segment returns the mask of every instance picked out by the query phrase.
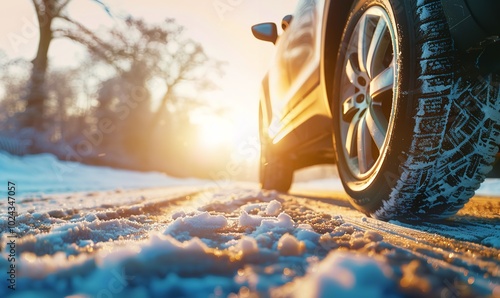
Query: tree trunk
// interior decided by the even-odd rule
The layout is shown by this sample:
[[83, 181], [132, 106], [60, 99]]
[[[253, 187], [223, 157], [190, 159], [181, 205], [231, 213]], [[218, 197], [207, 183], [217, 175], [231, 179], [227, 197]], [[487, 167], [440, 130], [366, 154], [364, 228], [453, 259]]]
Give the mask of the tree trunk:
[[39, 30], [40, 36], [36, 58], [32, 62], [32, 70], [28, 88], [28, 93], [26, 99], [26, 109], [22, 117], [22, 125], [25, 127], [33, 127], [38, 130], [43, 130], [44, 110], [44, 104], [47, 96], [45, 86], [46, 75], [48, 62], [48, 51], [53, 37], [52, 34], [51, 24], [54, 16], [50, 13], [52, 12], [53, 0], [44, 0], [45, 9], [41, 9], [36, 5], [36, 9], [39, 25]]

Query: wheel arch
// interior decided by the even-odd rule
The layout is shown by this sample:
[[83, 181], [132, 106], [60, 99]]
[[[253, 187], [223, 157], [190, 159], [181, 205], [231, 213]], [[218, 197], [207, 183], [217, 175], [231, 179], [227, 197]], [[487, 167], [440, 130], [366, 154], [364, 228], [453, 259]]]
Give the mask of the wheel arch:
[[337, 62], [337, 57], [345, 25], [350, 13], [354, 0], [330, 0], [325, 3], [325, 11], [323, 23], [322, 42], [323, 46], [321, 56], [321, 78], [325, 96], [331, 111], [332, 109], [332, 98], [334, 91], [331, 83], [333, 82], [334, 78], [335, 67]]

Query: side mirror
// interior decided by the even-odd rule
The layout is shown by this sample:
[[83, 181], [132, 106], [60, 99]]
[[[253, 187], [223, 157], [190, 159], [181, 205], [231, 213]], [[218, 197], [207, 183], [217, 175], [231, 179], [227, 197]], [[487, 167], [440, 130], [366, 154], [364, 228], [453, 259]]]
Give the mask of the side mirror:
[[293, 16], [291, 15], [287, 15], [283, 18], [282, 23], [282, 29], [285, 30], [289, 27], [293, 19]]
[[255, 37], [260, 40], [272, 42], [274, 44], [276, 43], [278, 36], [276, 23], [262, 23], [252, 26], [252, 32]]

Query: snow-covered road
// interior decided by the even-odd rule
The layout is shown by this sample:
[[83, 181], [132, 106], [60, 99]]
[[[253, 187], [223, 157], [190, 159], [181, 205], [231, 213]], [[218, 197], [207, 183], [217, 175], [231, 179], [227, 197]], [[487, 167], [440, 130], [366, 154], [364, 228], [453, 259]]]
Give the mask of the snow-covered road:
[[[352, 208], [343, 196], [295, 188], [296, 195], [286, 195], [245, 187], [201, 191], [199, 187], [184, 187], [108, 191], [35, 197], [18, 203], [19, 215], [16, 219], [16, 250], [15, 291], [8, 289], [3, 276], [0, 297], [62, 297], [70, 295], [83, 297], [350, 297], [500, 297], [500, 201], [475, 197], [456, 217], [436, 223], [407, 224], [399, 222], [386, 223], [366, 217]], [[0, 260], [0, 272], [8, 272], [11, 263], [8, 259], [9, 244], [8, 221], [3, 216], [0, 222], [2, 234], [2, 256]]]
[[[500, 297], [500, 180], [488, 180], [464, 209], [448, 220], [428, 223], [383, 222], [366, 217], [351, 207], [338, 179], [334, 178], [304, 183], [295, 183], [290, 196], [261, 190], [254, 184], [235, 184], [228, 181], [211, 181], [172, 178], [159, 173], [140, 173], [62, 162], [47, 154], [19, 157], [0, 152], [0, 180], [8, 187], [10, 181], [15, 184], [14, 202], [0, 195], [0, 297], [293, 297]], [[9, 207], [14, 207], [19, 216], [9, 220]]]

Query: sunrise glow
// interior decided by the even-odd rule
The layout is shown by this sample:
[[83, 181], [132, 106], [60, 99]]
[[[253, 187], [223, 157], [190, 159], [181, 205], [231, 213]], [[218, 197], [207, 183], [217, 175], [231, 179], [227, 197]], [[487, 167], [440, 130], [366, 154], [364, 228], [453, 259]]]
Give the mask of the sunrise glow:
[[198, 123], [199, 142], [201, 146], [205, 148], [210, 149], [216, 148], [222, 146], [229, 146], [234, 142], [235, 138], [235, 132], [234, 127], [231, 122], [227, 119], [215, 116], [209, 116], [204, 119]]

